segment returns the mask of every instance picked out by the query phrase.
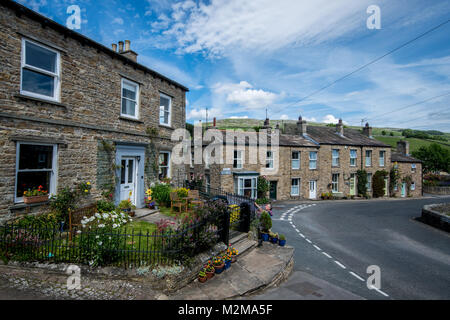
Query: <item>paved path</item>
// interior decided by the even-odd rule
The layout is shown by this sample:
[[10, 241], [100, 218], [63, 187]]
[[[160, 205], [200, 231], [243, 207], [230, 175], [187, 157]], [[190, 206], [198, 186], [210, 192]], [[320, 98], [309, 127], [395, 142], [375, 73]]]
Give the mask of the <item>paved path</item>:
[[[295, 247], [295, 271], [306, 273], [368, 299], [450, 299], [450, 235], [413, 219], [421, 215], [421, 209], [424, 204], [439, 202], [450, 202], [450, 197], [437, 197], [439, 198], [374, 201], [332, 201], [284, 203], [275, 203], [274, 208], [274, 221], [273, 230], [287, 235], [288, 243]], [[366, 280], [369, 276], [366, 269], [372, 265], [380, 266], [381, 273], [381, 290], [368, 290]], [[296, 280], [294, 276], [286, 285]]]

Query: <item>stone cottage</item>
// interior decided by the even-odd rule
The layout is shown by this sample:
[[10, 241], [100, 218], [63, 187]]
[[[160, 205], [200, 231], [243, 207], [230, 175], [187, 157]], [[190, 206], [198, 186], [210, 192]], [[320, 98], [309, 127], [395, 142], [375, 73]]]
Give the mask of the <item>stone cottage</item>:
[[185, 95], [188, 89], [182, 85], [137, 62], [138, 53], [132, 51], [130, 41], [120, 42], [108, 48], [41, 15], [13, 1], [1, 1], [0, 8], [0, 152], [2, 159], [0, 170], [0, 222], [20, 214], [41, 211], [42, 205], [27, 205], [23, 203], [23, 192], [41, 185], [53, 195], [62, 187], [72, 187], [79, 183], [89, 181], [92, 186], [91, 194], [92, 200], [99, 199], [104, 195], [110, 196], [117, 203], [121, 200], [130, 198], [137, 207], [143, 207], [146, 187], [162, 178], [185, 179], [184, 166], [171, 164], [172, 143], [170, 137], [175, 128], [185, 128]]
[[[377, 140], [372, 137], [372, 128], [367, 124], [361, 131], [344, 127], [342, 120], [334, 127], [324, 126], [308, 126], [306, 121], [300, 117], [296, 124], [285, 124], [284, 128], [277, 128], [273, 130], [269, 126], [269, 118], [265, 122], [263, 128], [279, 135], [279, 147], [272, 150], [268, 149], [262, 162], [248, 164], [249, 156], [257, 154], [259, 145], [252, 145], [246, 144], [246, 148], [240, 148], [237, 143], [230, 156], [234, 161], [228, 164], [192, 165], [185, 170], [191, 173], [191, 177], [202, 176], [207, 187], [221, 189], [227, 192], [233, 192], [255, 198], [257, 190], [257, 177], [263, 174], [270, 183], [269, 197], [273, 199], [281, 200], [318, 199], [324, 193], [330, 193], [337, 198], [357, 196], [357, 170], [364, 170], [367, 174], [367, 194], [372, 195], [372, 178], [377, 171], [385, 171], [389, 173], [392, 167], [391, 152], [391, 147]], [[411, 193], [414, 197], [420, 195], [421, 185], [414, 176], [412, 188], [417, 188]], [[395, 195], [389, 193], [389, 175], [386, 175], [384, 189], [386, 195]], [[403, 165], [406, 158], [400, 158], [396, 156], [399, 165]], [[421, 166], [416, 164], [417, 174], [421, 173]], [[409, 161], [418, 161], [409, 157]], [[208, 145], [204, 142], [203, 150]], [[227, 157], [226, 151], [222, 157]]]
[[409, 152], [409, 142], [401, 139], [397, 144], [396, 152], [392, 152], [391, 160], [393, 168], [398, 171], [398, 178], [397, 183], [394, 183], [393, 190], [394, 195], [400, 197], [417, 197], [423, 195], [422, 188], [423, 176], [422, 161], [412, 157]]

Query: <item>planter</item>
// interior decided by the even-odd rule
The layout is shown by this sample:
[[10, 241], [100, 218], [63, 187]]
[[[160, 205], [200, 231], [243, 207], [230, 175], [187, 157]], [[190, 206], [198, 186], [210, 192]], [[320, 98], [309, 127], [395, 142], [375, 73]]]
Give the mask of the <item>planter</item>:
[[229, 267], [230, 269], [231, 264], [231, 260], [225, 260], [224, 266], [224, 270], [228, 269]]
[[202, 283], [206, 282], [207, 281], [207, 277], [198, 277], [198, 281]]
[[215, 275], [215, 271], [209, 272], [207, 271], [206, 273], [205, 271], [207, 279], [209, 280], [210, 279]]
[[29, 204], [36, 203], [44, 202], [48, 201], [48, 195], [43, 195], [41, 196], [23, 197], [23, 200], [25, 204]]
[[278, 238], [271, 238], [271, 242], [274, 244], [276, 244], [278, 242]]
[[215, 270], [215, 273], [218, 274], [222, 273], [224, 269], [225, 264], [223, 262], [222, 264], [218, 266], [214, 266]]
[[269, 234], [267, 233], [261, 233], [261, 237], [263, 241], [269, 241]]
[[235, 255], [231, 255], [231, 263], [235, 263], [237, 260], [237, 256]]
[[134, 217], [135, 215], [135, 211], [131, 211], [128, 213], [130, 217]]
[[279, 240], [279, 242], [278, 242], [280, 246], [285, 246], [286, 242], [286, 240]]

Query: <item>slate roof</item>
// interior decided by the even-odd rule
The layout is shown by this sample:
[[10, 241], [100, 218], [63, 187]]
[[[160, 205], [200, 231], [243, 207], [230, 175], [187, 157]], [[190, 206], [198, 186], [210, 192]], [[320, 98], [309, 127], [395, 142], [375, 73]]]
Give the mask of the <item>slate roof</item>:
[[392, 152], [391, 155], [391, 162], [398, 162], [415, 163], [422, 163], [422, 161], [411, 156], [396, 152]]
[[320, 144], [333, 145], [365, 146], [367, 146], [391, 148], [391, 146], [383, 143], [375, 139], [370, 138], [363, 134], [358, 130], [354, 129], [344, 128], [344, 135], [342, 136], [336, 133], [336, 127], [312, 126], [307, 126], [307, 133], [312, 139]]

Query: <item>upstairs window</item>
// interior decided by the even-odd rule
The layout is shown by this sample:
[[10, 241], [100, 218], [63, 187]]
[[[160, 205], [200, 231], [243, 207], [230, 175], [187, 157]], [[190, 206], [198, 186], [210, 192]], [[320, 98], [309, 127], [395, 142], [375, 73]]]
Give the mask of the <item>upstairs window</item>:
[[121, 116], [138, 119], [139, 92], [139, 85], [131, 81], [122, 78], [122, 97]]
[[240, 150], [236, 150], [238, 151], [234, 151], [233, 168], [238, 169], [242, 169], [242, 162], [243, 164], [242, 157], [242, 151]]
[[337, 149], [333, 149], [332, 152], [332, 166], [336, 167], [339, 166], [339, 150]]
[[416, 164], [411, 164], [411, 172], [414, 173], [416, 172]]
[[379, 165], [380, 167], [384, 167], [385, 165], [385, 151], [380, 151], [379, 154]]
[[161, 180], [165, 178], [169, 178], [171, 177], [170, 162], [170, 152], [166, 151], [163, 151], [159, 153], [159, 179]]
[[317, 152], [315, 151], [311, 151], [309, 154], [309, 169], [317, 169]]
[[21, 79], [21, 86], [20, 90], [21, 94], [37, 98], [59, 102], [60, 92], [60, 53], [52, 49], [32, 41], [23, 38], [22, 43]]
[[160, 124], [162, 125], [171, 126], [171, 110], [172, 98], [162, 93], [160, 93]]
[[16, 168], [16, 183], [15, 202], [22, 202], [24, 191], [35, 189], [38, 189], [40, 185], [42, 190], [46, 191], [50, 194], [54, 194], [56, 191], [56, 181], [57, 147], [56, 145], [46, 144], [23, 143], [17, 142], [17, 153], [16, 157], [17, 161]]
[[365, 155], [365, 165], [366, 167], [370, 167], [372, 164], [371, 159], [372, 161], [372, 151], [370, 150], [366, 150]]
[[292, 154], [292, 169], [300, 169], [300, 152], [298, 151], [293, 151]]
[[273, 152], [271, 151], [267, 151], [266, 158], [266, 168], [271, 169], [275, 168], [274, 167], [274, 161]]
[[351, 149], [350, 152], [350, 166], [352, 166], [352, 167], [356, 166], [357, 158], [357, 150], [353, 149]]

